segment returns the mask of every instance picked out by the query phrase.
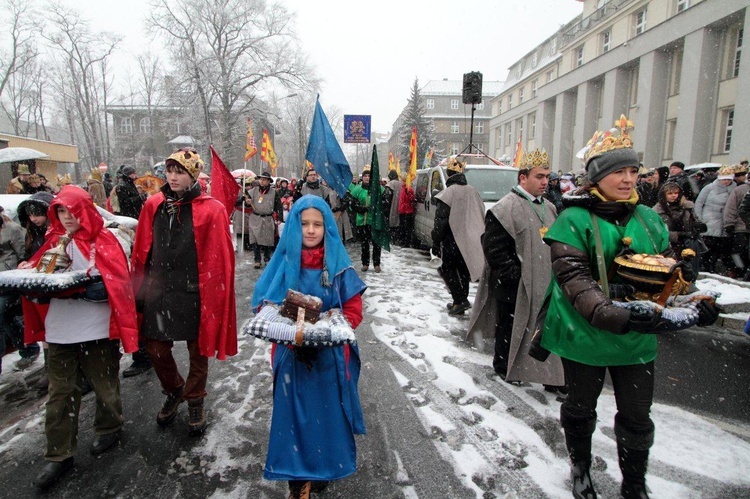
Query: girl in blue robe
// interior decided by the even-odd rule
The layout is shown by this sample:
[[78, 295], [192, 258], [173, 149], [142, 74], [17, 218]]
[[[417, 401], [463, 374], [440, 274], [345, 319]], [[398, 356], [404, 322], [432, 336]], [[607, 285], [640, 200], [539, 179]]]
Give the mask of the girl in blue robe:
[[[273, 384], [273, 411], [268, 451], [264, 472], [264, 479], [289, 481], [291, 497], [309, 497], [309, 493], [321, 491], [330, 482], [353, 474], [356, 469], [356, 451], [354, 435], [366, 433], [357, 387], [361, 364], [357, 345], [347, 345], [315, 348], [311, 347], [277, 346], [272, 346]], [[362, 294], [367, 287], [358, 276], [341, 241], [333, 214], [326, 202], [318, 196], [306, 195], [295, 202], [288, 216], [283, 234], [271, 260], [256, 284], [251, 306], [257, 311], [265, 302], [281, 304], [289, 288], [322, 299], [322, 311], [339, 307], [354, 330], [362, 320]]]

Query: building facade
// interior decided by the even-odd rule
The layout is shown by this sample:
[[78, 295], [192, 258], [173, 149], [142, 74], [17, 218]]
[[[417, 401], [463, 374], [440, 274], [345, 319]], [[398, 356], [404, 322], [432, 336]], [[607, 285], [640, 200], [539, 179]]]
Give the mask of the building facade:
[[[460, 153], [468, 147], [470, 139], [471, 115], [471, 105], [462, 103], [463, 82], [458, 80], [430, 80], [420, 90], [421, 97], [426, 119], [432, 120], [435, 126], [436, 138], [435, 153], [439, 158]], [[472, 141], [477, 148], [487, 154], [491, 155], [488, 148], [490, 137], [489, 127], [491, 115], [490, 101], [498, 95], [503, 87], [503, 81], [483, 81], [482, 89], [483, 101], [477, 105], [474, 117], [474, 130]], [[402, 119], [401, 115], [394, 124], [389, 143], [390, 150], [398, 151], [399, 142], [398, 133]], [[478, 163], [483, 163], [487, 161], [472, 161]]]
[[597, 130], [609, 129], [622, 113], [635, 122], [634, 143], [645, 164], [651, 167], [666, 165], [675, 160], [690, 164], [711, 162], [731, 164], [750, 154], [750, 94], [739, 89], [750, 88], [750, 55], [743, 56], [744, 28], [750, 20], [750, 0], [585, 0], [582, 13], [512, 65], [501, 93], [491, 101], [490, 148], [494, 156], [512, 155], [519, 138], [526, 150], [541, 147], [548, 150], [555, 170], [580, 170], [583, 165], [575, 156]]

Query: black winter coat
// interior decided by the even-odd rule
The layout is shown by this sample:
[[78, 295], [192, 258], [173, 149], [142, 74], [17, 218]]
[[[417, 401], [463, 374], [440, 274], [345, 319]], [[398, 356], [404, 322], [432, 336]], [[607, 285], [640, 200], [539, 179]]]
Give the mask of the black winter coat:
[[138, 219], [143, 206], [144, 199], [138, 191], [132, 178], [121, 176], [115, 188], [115, 190], [119, 204], [120, 210], [117, 215], [125, 216]]
[[515, 303], [522, 271], [521, 263], [516, 254], [515, 240], [507, 231], [490, 210], [485, 215], [485, 231], [482, 237], [482, 247], [485, 258], [490, 270], [490, 284], [493, 295], [502, 302]]
[[[433, 245], [432, 250], [434, 254], [441, 257], [446, 265], [452, 266], [451, 262], [463, 259], [452, 232], [449, 222], [451, 207], [439, 199], [436, 199], [436, 206], [434, 224], [431, 236]], [[446, 183], [446, 187], [456, 184], [461, 185], [467, 185], [465, 175], [461, 173], [456, 173], [449, 177]]]

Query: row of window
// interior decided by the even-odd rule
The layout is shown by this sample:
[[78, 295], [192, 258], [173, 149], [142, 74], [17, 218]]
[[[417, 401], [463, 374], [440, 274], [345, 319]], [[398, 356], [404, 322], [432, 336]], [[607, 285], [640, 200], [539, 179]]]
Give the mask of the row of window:
[[[452, 121], [450, 127], [450, 133], [455, 134], [460, 133], [460, 127], [458, 121]], [[482, 121], [478, 123], [476, 123], [474, 127], [475, 131], [474, 133], [483, 134], [485, 125]]]
[[[123, 117], [120, 121], [120, 134], [132, 134], [134, 122], [133, 118], [129, 117]], [[140, 119], [139, 124], [139, 132], [147, 134], [151, 132], [151, 121], [149, 117], [145, 117]]]
[[[435, 109], [435, 99], [427, 98], [425, 101], [425, 108], [429, 110]], [[460, 99], [451, 99], [450, 104], [450, 109], [455, 110], [459, 109], [460, 103]], [[484, 110], [484, 100], [475, 106], [477, 110]]]
[[[448, 147], [448, 154], [454, 156], [458, 154], [461, 150], [463, 146], [463, 144], [457, 143], [451, 143]], [[475, 144], [474, 144], [479, 151], [483, 151], [484, 149], [484, 144], [482, 143], [477, 143]]]
[[[517, 140], [522, 140], [525, 130], [523, 118], [515, 120], [515, 139], [514, 136], [512, 123], [504, 124], [505, 136], [505, 142], [504, 146], [506, 147], [514, 145]], [[528, 134], [527, 139], [532, 140], [536, 138], [537, 121], [536, 112], [527, 115], [528, 129]], [[499, 144], [500, 134], [503, 127], [499, 127], [497, 130], [498, 135], [495, 135]]]

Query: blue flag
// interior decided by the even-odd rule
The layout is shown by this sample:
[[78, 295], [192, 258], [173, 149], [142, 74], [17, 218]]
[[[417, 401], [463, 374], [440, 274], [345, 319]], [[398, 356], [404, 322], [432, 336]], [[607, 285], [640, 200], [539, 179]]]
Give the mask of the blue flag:
[[318, 100], [317, 100], [306, 154], [306, 158], [313, 166], [316, 172], [325, 180], [329, 187], [333, 189], [343, 198], [347, 191], [347, 187], [351, 184], [353, 176], [349, 165], [342, 151], [326, 116]]

